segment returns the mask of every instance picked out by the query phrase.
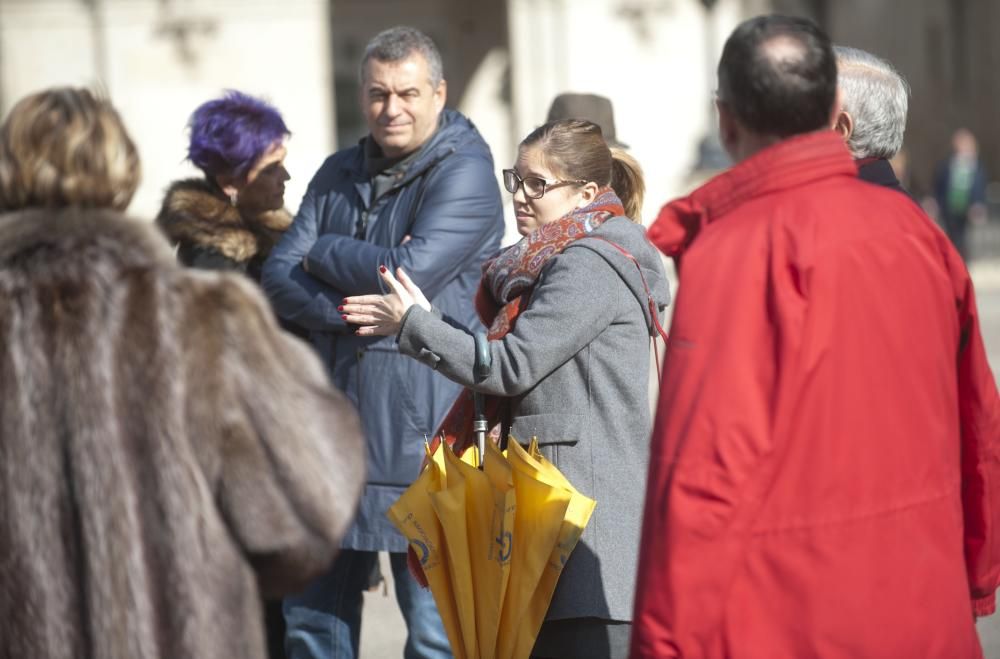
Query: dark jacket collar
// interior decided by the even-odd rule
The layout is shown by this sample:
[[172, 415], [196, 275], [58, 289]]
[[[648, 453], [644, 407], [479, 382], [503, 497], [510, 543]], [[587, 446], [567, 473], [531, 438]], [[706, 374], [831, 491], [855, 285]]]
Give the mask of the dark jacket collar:
[[424, 147], [422, 146], [415, 151], [403, 156], [391, 158], [385, 156], [380, 146], [372, 139], [366, 137], [361, 143], [365, 159], [365, 166], [368, 176], [373, 177], [385, 173], [405, 172], [411, 163], [419, 159], [420, 154]]
[[833, 131], [823, 130], [789, 138], [761, 151], [717, 176], [688, 196], [673, 201], [664, 206], [648, 233], [648, 237], [661, 251], [670, 256], [680, 256], [705, 224], [719, 218], [743, 203], [759, 196], [797, 187], [814, 181], [836, 176], [857, 176], [856, 167], [841, 137]]
[[285, 229], [289, 227], [293, 218], [284, 209], [262, 213], [252, 217], [245, 217], [214, 184], [203, 178], [177, 181], [169, 187], [156, 221], [171, 243], [210, 248], [239, 263], [246, 262], [258, 255], [266, 255]]
[[886, 159], [878, 158], [865, 158], [855, 161], [858, 168], [858, 178], [864, 181], [889, 188], [905, 194], [908, 194], [899, 181], [890, 163]]
[[[403, 185], [418, 176], [445, 157], [453, 153], [461, 146], [474, 139], [479, 139], [479, 135], [472, 123], [459, 112], [446, 108], [441, 115], [438, 128], [432, 136], [416, 153], [413, 158], [406, 157], [399, 163], [398, 180], [397, 185]], [[372, 139], [370, 135], [363, 138], [358, 144], [356, 157], [345, 161], [344, 166], [353, 171], [356, 177], [370, 179], [365, 159], [366, 142]]]

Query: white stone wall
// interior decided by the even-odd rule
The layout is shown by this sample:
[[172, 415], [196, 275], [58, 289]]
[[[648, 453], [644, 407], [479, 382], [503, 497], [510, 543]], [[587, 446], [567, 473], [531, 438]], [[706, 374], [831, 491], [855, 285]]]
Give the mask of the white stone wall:
[[[82, 0], [0, 0], [0, 110], [5, 114], [22, 95], [53, 85], [95, 85], [107, 89], [138, 144], [143, 162], [143, 181], [129, 211], [140, 217], [151, 218], [159, 208], [165, 186], [175, 178], [199, 173], [184, 161], [187, 139], [185, 123], [196, 106], [230, 87], [267, 98], [277, 105], [293, 133], [287, 163], [292, 179], [287, 185], [286, 202], [295, 211], [309, 179], [334, 146], [328, 3], [324, 0], [217, 0], [212, 2], [139, 0], [95, 0], [96, 16]], [[186, 32], [186, 39], [170, 36]]]

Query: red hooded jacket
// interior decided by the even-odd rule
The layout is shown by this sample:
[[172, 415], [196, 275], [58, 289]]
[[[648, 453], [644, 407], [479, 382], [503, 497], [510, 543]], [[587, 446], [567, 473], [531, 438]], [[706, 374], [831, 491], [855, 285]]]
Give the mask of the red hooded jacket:
[[680, 287], [667, 350], [651, 456], [633, 634], [633, 657], [798, 658], [930, 657], [953, 659], [981, 656], [973, 615], [992, 612], [1000, 571], [1000, 399], [985, 355], [970, 276], [947, 238], [912, 201], [900, 193], [862, 182], [839, 135], [826, 131], [788, 139], [749, 158], [687, 197], [666, 205], [648, 235], [665, 253], [683, 258]]

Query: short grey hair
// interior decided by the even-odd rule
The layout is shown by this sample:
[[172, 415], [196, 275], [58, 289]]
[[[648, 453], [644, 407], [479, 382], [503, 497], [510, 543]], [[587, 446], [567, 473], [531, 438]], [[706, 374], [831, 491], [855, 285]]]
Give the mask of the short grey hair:
[[853, 133], [848, 139], [848, 146], [854, 158], [893, 158], [902, 147], [908, 107], [909, 85], [897, 70], [888, 62], [868, 52], [850, 47], [834, 46], [838, 69], [838, 85], [842, 92], [843, 108], [853, 118]]
[[434, 42], [424, 33], [412, 27], [406, 26], [398, 26], [382, 31], [370, 40], [366, 47], [360, 66], [359, 79], [364, 85], [367, 63], [373, 59], [382, 62], [396, 62], [407, 58], [416, 52], [422, 55], [428, 65], [431, 87], [436, 89], [444, 78], [441, 56]]

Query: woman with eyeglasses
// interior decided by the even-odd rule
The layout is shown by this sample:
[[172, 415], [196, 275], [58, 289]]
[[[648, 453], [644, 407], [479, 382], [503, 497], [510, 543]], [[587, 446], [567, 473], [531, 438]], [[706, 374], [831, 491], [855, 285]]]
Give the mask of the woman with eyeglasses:
[[[637, 162], [625, 153], [608, 147], [597, 124], [580, 120], [559, 120], [538, 127], [520, 145], [515, 167], [504, 171], [504, 185], [513, 195], [518, 231], [524, 238], [485, 263], [475, 305], [487, 329], [492, 361], [491, 375], [481, 381], [474, 378], [474, 336], [442, 319], [403, 271], [381, 273], [391, 293], [346, 298], [341, 311], [360, 335], [397, 335], [400, 350], [469, 388], [487, 394], [494, 435], [513, 437], [524, 444], [536, 437], [543, 452], [581, 492], [597, 500], [596, 511], [564, 569], [533, 652], [536, 657], [610, 658], [627, 656], [651, 423], [648, 396], [651, 339], [670, 294], [659, 256], [637, 221], [645, 185]], [[470, 417], [461, 398], [441, 429], [448, 439], [466, 443], [472, 434], [453, 422]]]

